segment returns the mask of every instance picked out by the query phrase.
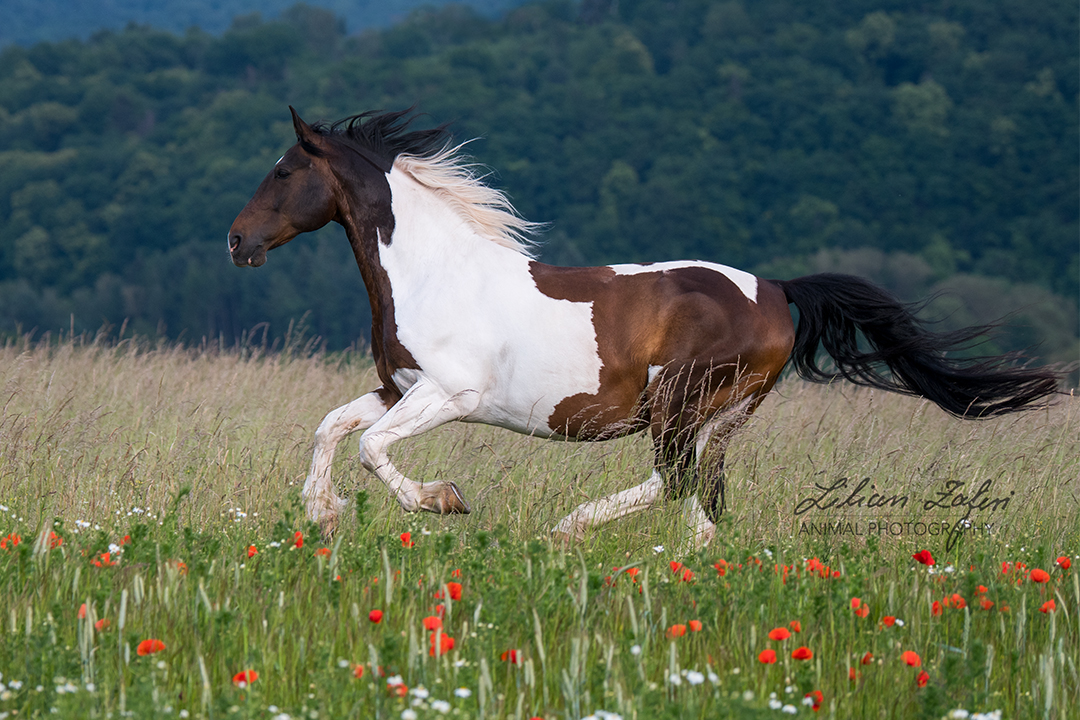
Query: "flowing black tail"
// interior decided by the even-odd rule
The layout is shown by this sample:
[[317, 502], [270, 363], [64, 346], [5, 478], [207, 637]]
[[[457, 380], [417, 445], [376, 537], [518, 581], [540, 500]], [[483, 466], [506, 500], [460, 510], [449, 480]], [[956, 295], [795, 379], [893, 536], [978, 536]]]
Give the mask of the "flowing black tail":
[[[776, 282], [800, 313], [791, 360], [800, 377], [815, 382], [829, 382], [842, 376], [853, 383], [926, 398], [953, 415], [971, 418], [994, 416], [1027, 409], [1032, 403], [1056, 392], [1060, 375], [1045, 368], [1030, 369], [1012, 366], [1015, 356], [963, 360], [947, 358], [945, 352], [972, 346], [992, 325], [945, 333], [930, 332], [913, 312], [919, 307], [902, 304], [884, 290], [863, 279], [848, 275], [827, 273]], [[836, 372], [828, 372], [817, 366], [818, 343], [835, 362]], [[864, 336], [869, 350], [859, 349], [859, 332]]]

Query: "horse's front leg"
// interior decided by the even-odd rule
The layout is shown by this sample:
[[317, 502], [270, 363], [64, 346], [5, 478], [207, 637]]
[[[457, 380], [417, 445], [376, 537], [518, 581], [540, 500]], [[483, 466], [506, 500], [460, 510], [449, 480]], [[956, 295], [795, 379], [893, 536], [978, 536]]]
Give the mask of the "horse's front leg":
[[448, 422], [465, 417], [477, 408], [480, 394], [473, 390], [466, 390], [450, 395], [432, 383], [422, 379], [409, 389], [393, 407], [362, 435], [360, 442], [360, 462], [384, 483], [405, 511], [412, 512], [423, 510], [439, 514], [469, 513], [471, 509], [458, 487], [452, 481], [442, 481], [424, 484], [412, 481], [402, 474], [392, 463], [387, 452], [389, 446], [396, 441], [425, 432]]
[[320, 525], [324, 536], [331, 535], [337, 525], [339, 513], [345, 502], [335, 492], [331, 476], [331, 469], [337, 445], [352, 432], [367, 429], [385, 414], [392, 401], [391, 396], [382, 387], [328, 413], [320, 424], [315, 435], [315, 446], [311, 466], [302, 491], [307, 517]]

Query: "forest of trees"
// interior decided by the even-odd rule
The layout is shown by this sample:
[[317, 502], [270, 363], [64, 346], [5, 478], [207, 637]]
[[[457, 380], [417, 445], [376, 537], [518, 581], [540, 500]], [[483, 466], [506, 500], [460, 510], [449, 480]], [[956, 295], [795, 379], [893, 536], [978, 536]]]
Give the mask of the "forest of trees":
[[866, 275], [909, 300], [946, 290], [934, 307], [946, 326], [988, 321], [1014, 312], [994, 350], [1034, 346], [1044, 359], [1076, 359], [1079, 230], [1078, 9], [1075, 2], [869, 0], [714, 2], [704, 0], [554, 0], [524, 5], [495, 20], [456, 5], [422, 11], [387, 29], [348, 35], [339, 16], [300, 4], [273, 21], [241, 17], [220, 37], [192, 29], [181, 35], [137, 26], [80, 40], [6, 47], [0, 57], [0, 333], [94, 331], [106, 324], [145, 335], [230, 342], [258, 325], [275, 337], [300, 319], [332, 349], [361, 342], [370, 321], [363, 285], [342, 232], [336, 227], [281, 247], [260, 270], [234, 269], [226, 255], [226, 231], [259, 182], [294, 140], [287, 105], [294, 105], [307, 120], [333, 120], [366, 110], [417, 107], [435, 123], [453, 121], [458, 139], [481, 138], [469, 146], [527, 219], [547, 223], [541, 259], [566, 265], [700, 257], [780, 278], [833, 269]]
[[[0, 5], [0, 46], [12, 43], [24, 45], [42, 41], [57, 41], [72, 38], [85, 38], [102, 29], [121, 29], [131, 24], [152, 26], [158, 29], [181, 33], [193, 27], [217, 35], [228, 29], [234, 18], [257, 13], [266, 18], [278, 18], [282, 12], [296, 4], [295, 0], [127, 0], [5, 0]], [[417, 8], [443, 5], [455, 0], [309, 0], [308, 4], [333, 11], [350, 33], [367, 28], [385, 27], [402, 20]], [[522, 0], [464, 0], [466, 4], [492, 17], [513, 6], [521, 4]]]

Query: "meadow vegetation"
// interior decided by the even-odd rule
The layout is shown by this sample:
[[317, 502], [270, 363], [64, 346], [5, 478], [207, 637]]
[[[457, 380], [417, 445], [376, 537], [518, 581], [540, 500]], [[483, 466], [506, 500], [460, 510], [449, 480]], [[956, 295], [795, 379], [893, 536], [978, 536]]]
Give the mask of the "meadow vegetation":
[[[0, 352], [0, 717], [550, 718], [779, 717], [947, 717], [956, 710], [1015, 718], [1066, 718], [1080, 703], [1080, 506], [1080, 403], [1068, 394], [1048, 408], [985, 422], [959, 421], [920, 400], [786, 379], [729, 448], [728, 511], [710, 548], [693, 549], [679, 503], [607, 526], [570, 549], [552, 543], [548, 531], [578, 503], [639, 483], [649, 472], [649, 442], [640, 436], [601, 444], [550, 443], [483, 426], [455, 425], [394, 446], [393, 457], [414, 479], [455, 479], [473, 504], [470, 516], [406, 515], [357, 463], [354, 443], [344, 444], [334, 467], [338, 484], [354, 499], [338, 533], [328, 544], [303, 520], [298, 494], [309, 464], [314, 429], [324, 413], [378, 383], [363, 354], [317, 355], [296, 342], [273, 354], [256, 347], [200, 348], [84, 340], [49, 344], [12, 343]], [[905, 506], [827, 508], [828, 497], [845, 498], [864, 477], [863, 497], [909, 497]], [[950, 535], [966, 508], [952, 505], [961, 492], [973, 503], [970, 531]], [[844, 494], [822, 491], [848, 477]]]

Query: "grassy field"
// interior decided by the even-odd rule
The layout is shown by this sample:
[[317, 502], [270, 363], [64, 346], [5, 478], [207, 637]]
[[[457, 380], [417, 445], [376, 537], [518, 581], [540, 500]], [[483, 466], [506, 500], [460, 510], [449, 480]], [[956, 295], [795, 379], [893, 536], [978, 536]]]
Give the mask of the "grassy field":
[[[13, 344], [0, 352], [0, 718], [44, 717], [461, 718], [710, 718], [745, 717], [935, 718], [994, 713], [1006, 718], [1077, 718], [1080, 691], [1080, 402], [1068, 395], [1051, 408], [987, 422], [961, 422], [918, 400], [856, 389], [783, 382], [729, 449], [728, 511], [710, 548], [693, 550], [679, 503], [604, 528], [569, 550], [550, 543], [549, 530], [578, 503], [642, 482], [649, 473], [649, 443], [641, 437], [593, 445], [539, 441], [490, 428], [457, 424], [393, 447], [393, 459], [412, 478], [456, 480], [475, 508], [469, 517], [406, 516], [355, 460], [356, 442], [343, 445], [334, 468], [338, 484], [354, 501], [329, 546], [304, 522], [298, 501], [317, 424], [325, 413], [378, 384], [364, 358], [65, 343], [48, 348]], [[912, 559], [922, 549], [933, 554], [932, 567]], [[951, 530], [966, 513], [972, 526], [964, 533]]]

